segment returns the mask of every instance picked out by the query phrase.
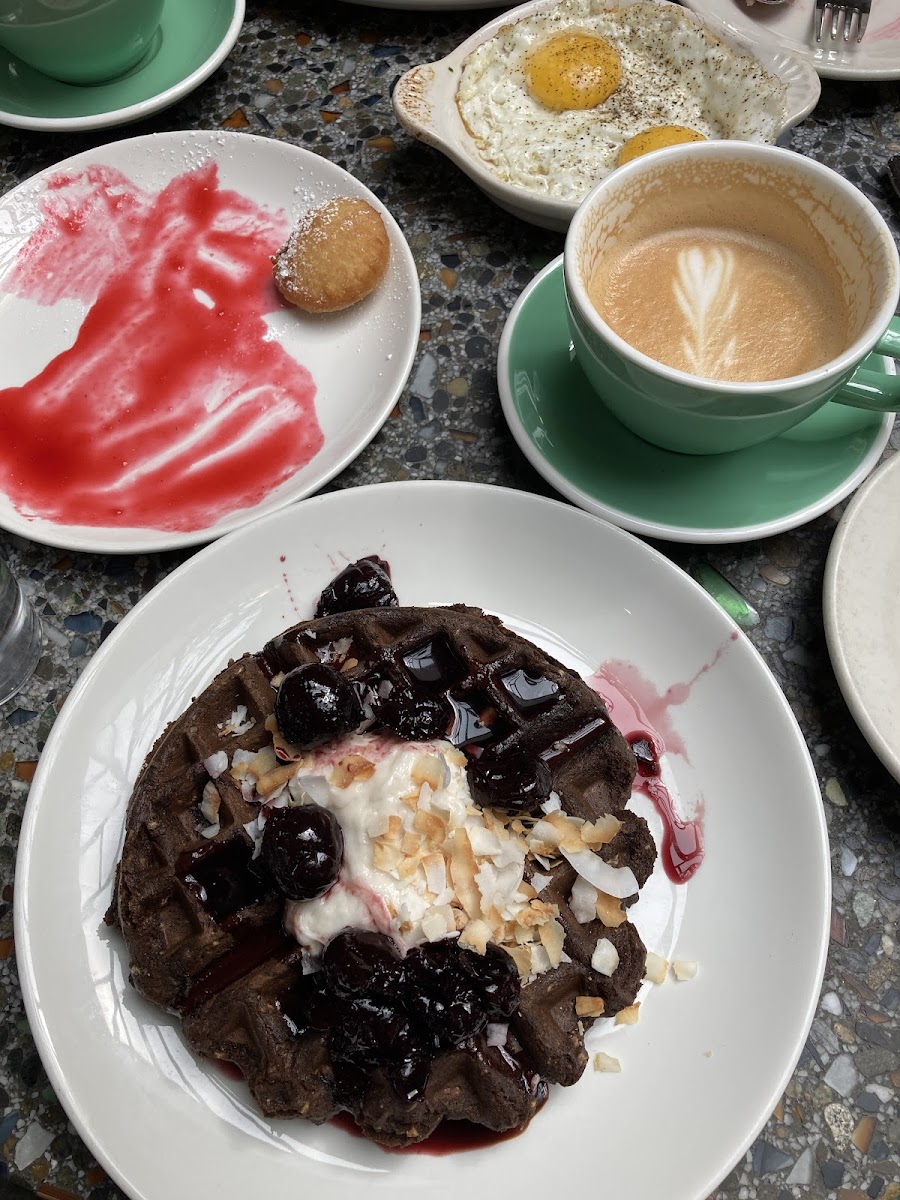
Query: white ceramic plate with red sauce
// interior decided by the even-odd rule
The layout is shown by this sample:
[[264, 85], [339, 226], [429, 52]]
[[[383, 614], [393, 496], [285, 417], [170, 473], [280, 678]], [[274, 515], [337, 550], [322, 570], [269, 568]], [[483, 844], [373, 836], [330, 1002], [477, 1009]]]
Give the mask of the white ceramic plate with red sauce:
[[[353, 459], [378, 431], [404, 386], [418, 342], [421, 308], [416, 266], [399, 225], [372, 193], [343, 169], [297, 146], [244, 134], [200, 131], [156, 134], [100, 146], [48, 169], [0, 198], [0, 526], [38, 541], [73, 549], [102, 552], [145, 552], [205, 542], [315, 491]], [[282, 302], [272, 282], [271, 257], [302, 213], [334, 196], [363, 197], [381, 213], [390, 238], [388, 275], [371, 295], [343, 312], [313, 317]]]
[[[28, 1015], [54, 1090], [99, 1160], [133, 1200], [215, 1194], [222, 1200], [293, 1200], [300, 1193], [328, 1200], [425, 1195], [441, 1200], [532, 1194], [550, 1187], [562, 1197], [602, 1192], [616, 1200], [705, 1200], [749, 1146], [784, 1090], [808, 1033], [823, 974], [830, 907], [828, 845], [818, 788], [802, 735], [777, 684], [748, 640], [690, 577], [640, 540], [573, 507], [513, 490], [446, 482], [410, 482], [338, 491], [283, 510], [202, 550], [146, 596], [93, 657], [52, 730], [29, 796], [16, 875], [16, 948]], [[696, 979], [650, 988], [637, 1023], [590, 1039], [622, 1062], [619, 1074], [588, 1072], [571, 1089], [553, 1088], [547, 1105], [519, 1137], [452, 1155], [387, 1153], [336, 1126], [263, 1120], [242, 1084], [190, 1055], [175, 1019], [145, 1003], [128, 984], [123, 941], [104, 926], [130, 789], [155, 737], [234, 655], [260, 648], [274, 633], [310, 614], [319, 591], [346, 562], [374, 552], [388, 559], [401, 603], [467, 602], [491, 610], [559, 657], [616, 691], [613, 714], [631, 734], [626, 690], [665, 744], [664, 776], [686, 816], [702, 817], [705, 858], [688, 885], [678, 885], [675, 956], [699, 962]]]

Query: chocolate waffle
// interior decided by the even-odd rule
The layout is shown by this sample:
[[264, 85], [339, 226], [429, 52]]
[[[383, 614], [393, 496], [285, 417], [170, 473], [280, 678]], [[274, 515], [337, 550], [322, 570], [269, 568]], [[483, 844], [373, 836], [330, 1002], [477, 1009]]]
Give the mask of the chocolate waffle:
[[[624, 912], [652, 871], [656, 851], [645, 822], [626, 809], [636, 768], [633, 754], [595, 693], [580, 678], [493, 618], [469, 607], [413, 608], [387, 606], [338, 612], [300, 623], [225, 669], [155, 743], [134, 786], [110, 919], [122, 930], [130, 954], [132, 983], [146, 999], [181, 1015], [185, 1037], [196, 1052], [237, 1065], [265, 1115], [325, 1121], [343, 1109], [349, 1110], [366, 1136], [389, 1146], [425, 1139], [443, 1119], [467, 1119], [499, 1131], [525, 1125], [547, 1096], [547, 1083], [574, 1084], [587, 1064], [583, 1033], [600, 1011], [607, 1018], [632, 1004], [644, 975], [646, 950]], [[567, 815], [592, 830], [611, 817], [617, 833], [594, 849], [614, 869], [630, 868], [636, 885], [614, 918], [578, 920], [572, 910], [576, 869], [558, 853], [531, 862], [525, 876], [544, 883], [534, 907], [557, 913], [562, 951], [549, 969], [524, 974], [505, 1023], [489, 1024], [463, 1040], [436, 1037], [427, 1061], [383, 1061], [360, 1072], [358, 1060], [338, 1058], [355, 1018], [339, 997], [323, 996], [327, 971], [310, 974], [308, 958], [283, 926], [284, 899], [252, 832], [260, 807], [226, 765], [272, 745], [277, 688], [287, 673], [309, 663], [326, 663], [353, 687], [360, 699], [364, 726], [376, 731], [386, 726], [409, 739], [442, 735], [476, 762], [507, 761], [525, 753], [548, 767], [557, 822]], [[618, 964], [606, 975], [590, 966], [600, 940], [612, 945]], [[542, 813], [504, 818], [534, 837]], [[446, 939], [466, 963], [488, 961]], [[416, 950], [396, 970], [407, 980]]]

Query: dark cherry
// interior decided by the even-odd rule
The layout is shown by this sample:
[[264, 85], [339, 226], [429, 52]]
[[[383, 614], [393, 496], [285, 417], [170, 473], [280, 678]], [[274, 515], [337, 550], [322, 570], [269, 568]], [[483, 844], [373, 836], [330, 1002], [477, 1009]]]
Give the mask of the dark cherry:
[[281, 1002], [282, 1012], [292, 1031], [298, 1035], [311, 1030], [325, 1031], [331, 1027], [335, 1013], [334, 999], [329, 994], [323, 971], [313, 973], [300, 976], [284, 996]]
[[363, 719], [361, 704], [353, 685], [334, 668], [326, 664], [316, 662], [301, 665], [286, 674], [278, 690], [275, 703], [275, 715], [280, 732], [287, 741], [301, 748], [310, 748], [331, 740], [355, 729]]
[[498, 1022], [508, 1022], [517, 1010], [519, 1005], [521, 986], [519, 974], [514, 961], [508, 953], [493, 943], [489, 943], [480, 963], [479, 979], [488, 1020]]
[[315, 613], [316, 618], [358, 609], [397, 606], [398, 600], [391, 583], [389, 564], [377, 556], [368, 556], [351, 564], [338, 574], [322, 592]]
[[340, 872], [343, 850], [343, 837], [339, 823], [330, 811], [317, 805], [296, 806], [270, 810], [263, 832], [261, 856], [283, 894], [291, 900], [311, 900], [323, 894], [336, 882]]
[[452, 722], [452, 712], [445, 698], [420, 691], [405, 683], [399, 685], [394, 683], [387, 695], [380, 695], [377, 685], [372, 703], [373, 712], [377, 720], [395, 734], [405, 740], [426, 740], [445, 737]]
[[549, 767], [537, 757], [526, 753], [513, 753], [502, 755], [484, 753], [477, 759], [470, 760], [467, 766], [468, 781], [473, 800], [482, 807], [495, 807], [518, 812], [530, 813], [537, 811], [548, 798], [552, 789], [552, 776]]
[[382, 992], [399, 973], [401, 958], [399, 948], [392, 938], [385, 934], [355, 929], [346, 929], [336, 935], [326, 946], [323, 957], [323, 969], [329, 985], [337, 995], [346, 997], [375, 992]]
[[644, 777], [654, 777], [659, 775], [660, 771], [659, 762], [651, 742], [646, 736], [638, 735], [630, 741], [631, 748], [635, 756], [639, 774]]
[[349, 1017], [341, 1031], [341, 1038], [345, 1047], [344, 1057], [374, 1065], [384, 1062], [399, 1062], [421, 1056], [422, 1040], [412, 1019], [399, 1002], [390, 999], [362, 996], [353, 1001]]

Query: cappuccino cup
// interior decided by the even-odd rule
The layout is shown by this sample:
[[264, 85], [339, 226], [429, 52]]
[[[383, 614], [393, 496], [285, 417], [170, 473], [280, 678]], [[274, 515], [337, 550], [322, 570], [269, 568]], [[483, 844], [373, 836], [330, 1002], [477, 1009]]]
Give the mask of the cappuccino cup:
[[165, 0], [0, 0], [0, 46], [45, 75], [71, 84], [93, 84], [105, 81], [125, 73], [137, 65], [150, 50], [158, 31]]
[[900, 296], [900, 261], [890, 230], [873, 205], [855, 187], [827, 167], [782, 148], [734, 141], [714, 141], [674, 146], [634, 160], [605, 177], [585, 198], [570, 225], [563, 256], [567, 313], [576, 358], [601, 401], [634, 433], [663, 448], [697, 455], [741, 449], [784, 433], [829, 401], [882, 412], [900, 410], [900, 379], [860, 367], [869, 352], [900, 356], [900, 321], [894, 316]]

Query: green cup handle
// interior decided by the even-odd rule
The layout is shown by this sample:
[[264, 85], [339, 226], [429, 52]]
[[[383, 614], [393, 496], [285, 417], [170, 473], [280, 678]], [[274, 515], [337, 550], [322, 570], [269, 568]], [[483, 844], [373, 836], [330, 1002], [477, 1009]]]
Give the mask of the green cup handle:
[[[859, 368], [852, 377], [834, 397], [833, 401], [850, 406], [879, 412], [900, 411], [900, 375], [887, 375]], [[883, 335], [873, 349], [873, 353], [881, 354], [889, 357], [900, 358], [900, 317], [894, 317]]]

